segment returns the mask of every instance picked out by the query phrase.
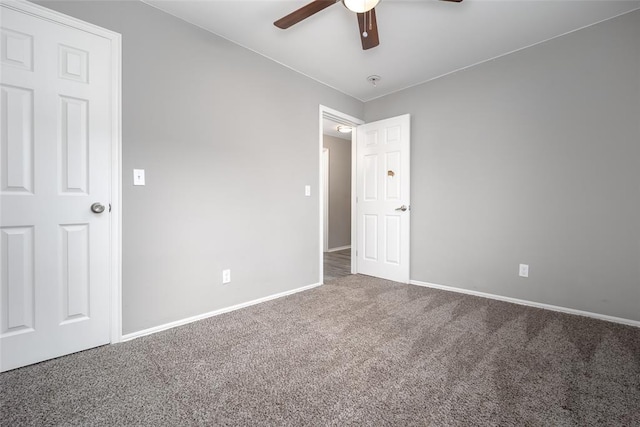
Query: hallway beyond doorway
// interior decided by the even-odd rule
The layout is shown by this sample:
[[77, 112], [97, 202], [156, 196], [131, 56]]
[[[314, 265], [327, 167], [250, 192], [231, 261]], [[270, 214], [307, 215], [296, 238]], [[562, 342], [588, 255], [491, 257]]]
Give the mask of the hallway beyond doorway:
[[338, 278], [347, 276], [351, 274], [351, 248], [333, 252], [326, 252], [323, 254], [324, 258], [324, 283]]

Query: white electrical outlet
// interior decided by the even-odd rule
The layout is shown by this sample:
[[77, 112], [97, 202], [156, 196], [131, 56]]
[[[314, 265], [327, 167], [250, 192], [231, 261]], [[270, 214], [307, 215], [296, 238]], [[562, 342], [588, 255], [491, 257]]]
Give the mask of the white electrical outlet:
[[227, 270], [223, 270], [222, 275], [222, 283], [225, 284], [230, 283], [231, 279], [231, 274], [230, 269], [225, 269]]
[[519, 264], [519, 276], [522, 277], [528, 277], [529, 273], [529, 265], [525, 264]]

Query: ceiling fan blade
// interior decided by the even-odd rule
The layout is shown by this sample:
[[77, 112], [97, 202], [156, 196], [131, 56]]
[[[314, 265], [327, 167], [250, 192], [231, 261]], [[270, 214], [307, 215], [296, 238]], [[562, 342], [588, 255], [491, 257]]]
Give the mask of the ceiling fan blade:
[[441, 1], [456, 2], [461, 2], [464, 0], [441, 0]]
[[[360, 36], [363, 50], [366, 50], [375, 47], [379, 45], [379, 36], [375, 8], [367, 12], [363, 13], [358, 13], [357, 16], [360, 32]], [[364, 34], [368, 34], [365, 38]]]
[[280, 19], [274, 22], [275, 26], [282, 29], [286, 29], [299, 22], [330, 6], [340, 0], [315, 0]]

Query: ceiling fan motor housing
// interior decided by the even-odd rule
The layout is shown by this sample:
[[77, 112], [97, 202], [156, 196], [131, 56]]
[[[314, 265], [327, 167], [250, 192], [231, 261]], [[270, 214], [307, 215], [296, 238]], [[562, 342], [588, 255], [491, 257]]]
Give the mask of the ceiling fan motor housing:
[[357, 13], [364, 13], [374, 8], [378, 4], [380, 0], [342, 0], [345, 7], [350, 10]]

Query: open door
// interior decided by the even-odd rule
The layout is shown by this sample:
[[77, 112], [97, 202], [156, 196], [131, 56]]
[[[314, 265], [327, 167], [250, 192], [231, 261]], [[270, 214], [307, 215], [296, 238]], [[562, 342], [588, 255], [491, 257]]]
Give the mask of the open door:
[[356, 135], [357, 151], [357, 196], [356, 200], [357, 224], [357, 272], [363, 274], [405, 283], [410, 281], [410, 117], [409, 114], [358, 126]]
[[0, 372], [109, 343], [114, 335], [119, 339], [119, 318], [114, 320], [112, 299], [118, 292], [119, 272], [113, 249], [119, 247], [116, 217], [119, 207], [119, 175], [117, 153], [119, 142], [119, 35], [56, 13], [27, 2], [0, 3], [3, 53], [0, 62], [0, 75], [2, 106], [0, 113], [1, 138], [0, 241]]

